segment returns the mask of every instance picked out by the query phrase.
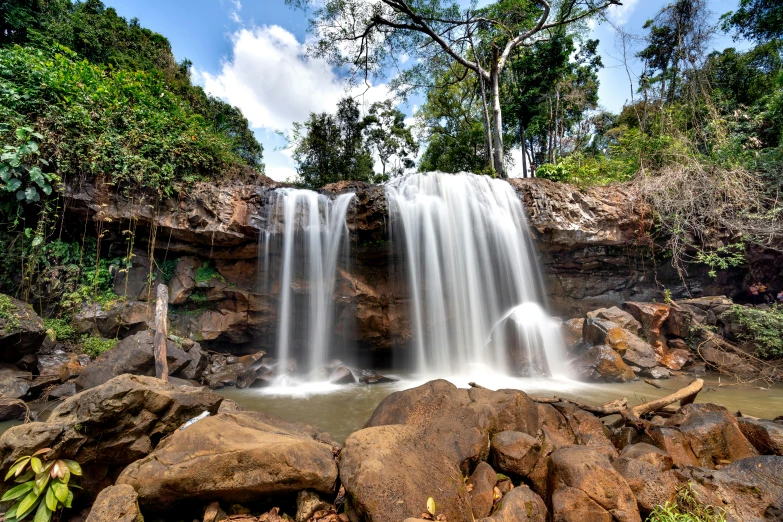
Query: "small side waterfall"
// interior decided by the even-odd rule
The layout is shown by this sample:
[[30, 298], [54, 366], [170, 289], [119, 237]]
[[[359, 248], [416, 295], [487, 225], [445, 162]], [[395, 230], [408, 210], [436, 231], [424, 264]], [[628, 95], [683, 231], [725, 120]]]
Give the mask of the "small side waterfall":
[[335, 274], [339, 260], [348, 258], [348, 249], [346, 216], [354, 194], [339, 195], [334, 200], [310, 190], [281, 189], [274, 191], [262, 238], [261, 271], [265, 288], [270, 289], [279, 285], [279, 302], [276, 353], [279, 360], [286, 361], [295, 354], [308, 372], [321, 368], [329, 358], [334, 323], [333, 294], [335, 283]]
[[410, 175], [393, 181], [385, 188], [390, 210], [390, 231], [395, 249], [404, 256], [410, 290], [415, 349], [415, 368], [422, 374], [461, 374], [477, 366], [500, 372], [529, 376], [545, 376], [560, 371], [562, 343], [553, 322], [541, 308], [541, 280], [526, 224], [525, 212], [517, 194], [508, 182], [478, 175], [429, 173]]

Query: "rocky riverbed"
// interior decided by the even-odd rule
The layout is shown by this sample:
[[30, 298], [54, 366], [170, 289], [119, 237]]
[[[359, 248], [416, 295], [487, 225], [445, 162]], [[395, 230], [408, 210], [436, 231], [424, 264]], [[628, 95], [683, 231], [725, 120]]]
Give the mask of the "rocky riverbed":
[[[674, 501], [685, 487], [702, 503], [719, 508], [730, 521], [779, 520], [783, 513], [783, 423], [738, 416], [715, 404], [691, 404], [664, 408], [636, 418], [624, 410], [621, 417], [589, 412], [572, 402], [542, 399], [519, 390], [460, 389], [445, 381], [435, 381], [387, 396], [362, 428], [349, 436], [343, 446], [317, 427], [243, 409], [206, 388], [169, 384], [152, 377], [121, 375], [61, 402], [45, 422], [33, 422], [9, 429], [0, 439], [0, 466], [6, 470], [17, 458], [47, 447], [42, 459], [72, 459], [82, 464], [81, 488], [62, 520], [183, 520], [308, 521], [400, 521], [412, 517], [454, 521], [641, 520], [657, 505]], [[206, 410], [211, 415], [182, 429], [184, 422]]]

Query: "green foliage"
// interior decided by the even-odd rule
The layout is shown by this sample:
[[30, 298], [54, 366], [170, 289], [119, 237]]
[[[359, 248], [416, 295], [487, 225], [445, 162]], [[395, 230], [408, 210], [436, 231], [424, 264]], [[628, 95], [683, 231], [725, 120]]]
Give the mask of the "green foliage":
[[346, 97], [339, 102], [336, 114], [324, 113], [311, 113], [306, 123], [295, 123], [293, 132], [289, 140], [294, 159], [298, 165], [299, 183], [305, 187], [314, 188], [342, 180], [374, 181], [372, 156], [364, 137], [364, 131], [367, 126], [360, 116], [359, 106], [353, 98]]
[[197, 306], [197, 309], [202, 309], [209, 301], [205, 291], [201, 289], [197, 289], [192, 292], [188, 298], [190, 302]]
[[32, 455], [19, 458], [10, 468], [5, 477], [5, 481], [11, 480], [17, 484], [4, 494], [0, 501], [13, 503], [5, 514], [5, 520], [9, 522], [19, 522], [35, 512], [34, 522], [49, 522], [60, 509], [71, 507], [74, 495], [71, 490], [74, 486], [71, 482], [72, 476], [82, 476], [82, 469], [76, 461], [64, 459], [47, 460], [42, 456], [52, 451], [49, 447], [37, 451]]
[[740, 35], [746, 38], [760, 43], [783, 38], [783, 6], [778, 0], [740, 0], [738, 11], [726, 13], [721, 19], [724, 31], [734, 30]]
[[225, 282], [225, 278], [220, 274], [211, 261], [205, 261], [196, 271], [194, 277], [196, 283], [207, 282], [216, 279]]
[[[415, 165], [414, 160], [409, 156], [415, 156], [418, 151], [418, 145], [414, 139], [410, 128], [406, 127], [404, 113], [394, 107], [390, 99], [372, 104], [367, 115], [364, 119], [362, 125], [367, 146], [374, 152], [381, 162], [382, 170], [379, 181], [384, 181], [394, 176], [402, 174], [406, 168], [411, 168]], [[390, 163], [395, 156], [398, 160], [396, 166]]]
[[78, 339], [78, 335], [75, 329], [71, 325], [69, 320], [64, 318], [44, 318], [43, 321], [47, 334], [52, 341], [63, 342], [73, 342]]
[[744, 254], [745, 252], [745, 246], [742, 242], [719, 247], [711, 251], [699, 250], [696, 255], [695, 262], [707, 265], [711, 268], [707, 274], [714, 279], [717, 275], [716, 270], [726, 270], [731, 267], [738, 267], [744, 264], [745, 260]]
[[29, 127], [20, 127], [15, 130], [15, 136], [20, 145], [5, 144], [0, 159], [0, 179], [6, 192], [15, 194], [15, 200], [30, 203], [39, 202], [41, 193], [48, 195], [52, 193], [52, 184], [60, 180], [55, 174], [44, 172], [41, 167], [48, 168], [50, 163], [39, 156], [39, 146], [37, 141], [43, 138], [41, 134], [35, 132]]
[[79, 343], [82, 345], [83, 352], [92, 358], [96, 358], [103, 353], [111, 349], [116, 345], [117, 341], [113, 339], [105, 339], [100, 337], [84, 336]]
[[0, 291], [14, 295], [27, 294], [29, 299], [58, 306], [62, 312], [68, 313], [85, 301], [94, 302], [107, 306], [118, 299], [113, 290], [112, 270], [127, 267], [127, 260], [121, 258], [99, 259], [96, 239], [86, 238], [83, 243], [77, 241], [69, 242], [57, 239], [35, 243], [33, 233], [25, 234], [27, 230], [17, 233], [0, 232], [0, 248], [6, 253], [0, 260]]
[[79, 60], [75, 54], [62, 48], [53, 53], [32, 48], [13, 47], [0, 50], [0, 119], [22, 123], [35, 119], [43, 137], [39, 152], [63, 175], [87, 175], [121, 187], [138, 186], [155, 189], [165, 195], [172, 194], [177, 183], [236, 175], [245, 163], [234, 151], [231, 139], [215, 131], [211, 122], [195, 112], [189, 103], [173, 92], [163, 76], [155, 71], [133, 71], [122, 69], [113, 71]]
[[690, 483], [688, 485], [679, 489], [675, 502], [667, 502], [663, 505], [656, 506], [648, 518], [646, 522], [725, 522], [725, 516], [722, 510], [718, 508], [704, 505], [696, 498]]
[[158, 267], [160, 270], [163, 277], [164, 281], [168, 283], [172, 278], [176, 270], [178, 263], [179, 259], [167, 259], [161, 263]]
[[16, 308], [11, 301], [10, 297], [4, 294], [0, 294], [0, 319], [3, 319], [5, 323], [4, 328], [6, 330], [12, 330], [19, 326], [19, 319], [16, 313]]
[[729, 318], [738, 321], [745, 331], [741, 336], [741, 339], [753, 345], [758, 356], [763, 357], [783, 357], [783, 338], [781, 334], [783, 330], [783, 307], [776, 305], [766, 308], [755, 308], [735, 305], [723, 314]]

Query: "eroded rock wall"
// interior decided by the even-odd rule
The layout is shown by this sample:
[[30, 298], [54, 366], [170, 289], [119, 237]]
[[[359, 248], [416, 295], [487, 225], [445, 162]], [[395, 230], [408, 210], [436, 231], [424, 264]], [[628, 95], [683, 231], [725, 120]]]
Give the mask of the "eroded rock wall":
[[[181, 259], [175, 274], [169, 281], [170, 291], [181, 300], [172, 304], [174, 331], [210, 345], [230, 345], [235, 351], [253, 351], [259, 344], [274, 345], [280, 292], [279, 285], [263, 285], [259, 276], [259, 236], [269, 223], [273, 190], [282, 186], [265, 177], [258, 184], [200, 185], [179, 199], [159, 199], [149, 194], [115, 194], [106, 187], [85, 184], [68, 187], [68, 207], [73, 224], [101, 234], [101, 245], [112, 258], [134, 252], [132, 268], [115, 274], [115, 291], [133, 302], [152, 301], [152, 288], [164, 279], [160, 269], [163, 260]], [[627, 186], [612, 186], [586, 190], [545, 180], [522, 179], [511, 181], [527, 211], [531, 233], [538, 248], [550, 312], [565, 318], [581, 316], [590, 309], [618, 305], [627, 300], [648, 301], [661, 298], [664, 287], [675, 297], [732, 292], [742, 274], [735, 272], [714, 280], [706, 277], [706, 268], [692, 267], [684, 281], [667, 261], [650, 257], [650, 214], [638, 197]], [[405, 347], [413, 333], [408, 314], [409, 298], [402, 260], [389, 233], [389, 213], [383, 187], [357, 182], [341, 182], [322, 188], [324, 194], [356, 193], [348, 217], [352, 255], [337, 273], [334, 300], [339, 323], [335, 326], [336, 343], [357, 344], [373, 352], [387, 352], [394, 347]], [[308, 280], [296, 277], [293, 283], [295, 299], [308, 293]], [[280, 270], [281, 259], [273, 253], [264, 266], [273, 273]], [[202, 268], [213, 275], [207, 281], [194, 277]], [[95, 310], [94, 315], [104, 317], [111, 311]], [[143, 313], [133, 315], [141, 327]], [[139, 331], [131, 325], [123, 324], [128, 332]], [[157, 263], [149, 261], [153, 253]]]

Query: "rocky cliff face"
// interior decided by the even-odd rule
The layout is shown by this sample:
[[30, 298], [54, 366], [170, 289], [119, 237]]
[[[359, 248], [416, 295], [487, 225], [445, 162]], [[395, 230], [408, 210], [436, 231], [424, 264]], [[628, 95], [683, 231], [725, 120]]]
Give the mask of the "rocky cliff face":
[[[83, 230], [86, 222], [101, 236], [101, 246], [112, 258], [133, 251], [132, 267], [115, 274], [115, 291], [128, 300], [106, 311], [94, 305], [79, 317], [85, 328], [109, 329], [107, 334], [136, 332], [149, 322], [155, 285], [168, 279], [174, 331], [211, 345], [230, 345], [234, 351], [251, 351], [260, 344], [274, 344], [280, 287], [262, 288], [259, 282], [259, 236], [268, 223], [272, 192], [281, 186], [266, 178], [256, 185], [198, 186], [184, 198], [159, 201], [149, 194], [119, 195], [93, 185], [70, 186], [68, 192], [69, 218]], [[585, 190], [544, 180], [526, 179], [511, 181], [528, 211], [530, 230], [537, 244], [551, 312], [566, 318], [580, 316], [590, 309], [613, 306], [629, 300], [647, 301], [659, 298], [664, 287], [676, 297], [723, 293], [736, 287], [736, 275], [713, 281], [705, 276], [706, 269], [692, 268], [685, 285], [665, 260], [653, 260], [649, 254], [651, 219], [644, 205], [629, 187], [617, 186]], [[356, 182], [340, 182], [321, 189], [327, 196], [353, 191], [356, 196], [347, 216], [351, 242], [350, 267], [338, 271], [334, 300], [339, 319], [335, 329], [335, 344], [356, 343], [374, 352], [386, 352], [396, 346], [404, 347], [412, 335], [403, 260], [399, 259], [388, 232], [389, 215], [383, 187]], [[307, 282], [302, 278], [294, 278], [294, 296], [308, 293]], [[164, 261], [179, 260], [173, 274], [163, 274]], [[267, 266], [274, 271], [280, 268], [280, 259], [272, 257]]]

